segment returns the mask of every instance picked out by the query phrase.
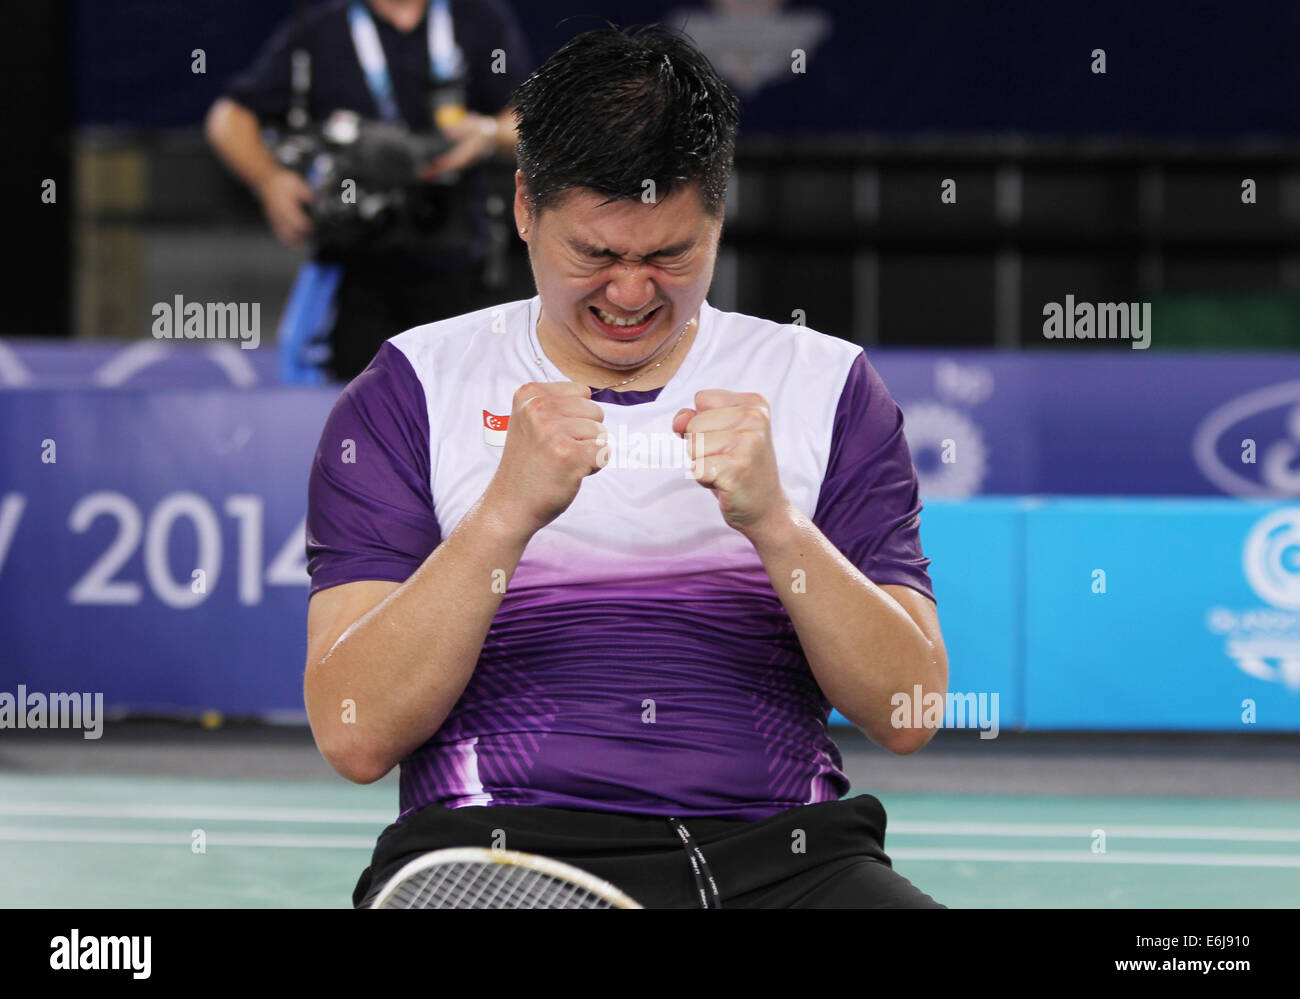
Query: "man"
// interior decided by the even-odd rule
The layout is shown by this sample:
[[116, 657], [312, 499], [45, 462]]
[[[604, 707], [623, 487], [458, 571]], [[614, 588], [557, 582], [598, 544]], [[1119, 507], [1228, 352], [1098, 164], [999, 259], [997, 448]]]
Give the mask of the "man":
[[[487, 248], [486, 220], [483, 214], [484, 179], [478, 164], [493, 158], [513, 160], [516, 128], [505, 99], [527, 72], [529, 57], [523, 34], [509, 8], [495, 0], [335, 0], [286, 21], [269, 41], [253, 65], [234, 80], [208, 113], [205, 133], [220, 158], [257, 196], [274, 234], [287, 245], [300, 246], [313, 236], [305, 208], [313, 192], [303, 177], [279, 164], [261, 138], [261, 125], [288, 120], [294, 100], [292, 63], [297, 50], [308, 53], [310, 74], [306, 113], [318, 125], [337, 109], [352, 111], [371, 119], [388, 118], [418, 133], [434, 130], [431, 106], [440, 88], [463, 97], [463, 105], [436, 123], [454, 146], [422, 171], [428, 204], [451, 213], [467, 232], [463, 246], [416, 246], [380, 252], [339, 250], [315, 252], [300, 274], [279, 332], [282, 377], [289, 382], [312, 383], [325, 377], [345, 381], [359, 373], [392, 331], [477, 309], [485, 302], [483, 271]], [[444, 191], [433, 182], [460, 179]]]
[[[646, 906], [937, 906], [892, 869], [883, 850], [885, 812], [871, 795], [837, 801], [849, 789], [826, 719], [832, 705], [879, 744], [899, 754], [918, 750], [932, 733], [889, 726], [893, 691], [945, 692], [948, 667], [918, 534], [920, 504], [899, 410], [858, 346], [810, 330], [717, 311], [705, 301], [717, 253], [736, 124], [736, 98], [689, 42], [654, 29], [589, 31], [563, 47], [514, 93], [520, 138], [515, 217], [531, 261], [539, 296], [396, 335], [340, 397], [322, 435], [310, 483], [308, 546], [312, 585], [305, 700], [321, 754], [345, 777], [364, 784], [401, 765], [400, 818], [382, 836], [353, 897], [361, 905], [401, 864], [429, 848], [489, 845], [553, 856], [613, 882]], [[646, 460], [668, 440], [685, 449], [680, 461]]]

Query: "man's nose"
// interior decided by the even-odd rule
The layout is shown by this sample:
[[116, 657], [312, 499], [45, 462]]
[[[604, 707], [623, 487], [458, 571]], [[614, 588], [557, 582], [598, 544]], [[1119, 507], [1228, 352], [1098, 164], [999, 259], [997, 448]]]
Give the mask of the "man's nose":
[[654, 300], [655, 288], [646, 269], [638, 266], [630, 265], [617, 265], [607, 285], [606, 295], [611, 304], [630, 314], [637, 314]]

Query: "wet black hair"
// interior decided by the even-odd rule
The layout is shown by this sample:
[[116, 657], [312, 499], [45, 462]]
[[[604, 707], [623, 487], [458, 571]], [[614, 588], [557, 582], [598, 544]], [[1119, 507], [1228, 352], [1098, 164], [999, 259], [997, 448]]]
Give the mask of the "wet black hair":
[[720, 214], [733, 162], [738, 100], [690, 38], [661, 24], [619, 28], [612, 26], [583, 33], [565, 44], [515, 90], [511, 98], [519, 133], [517, 156], [526, 194], [534, 215], [558, 203], [570, 189], [585, 188], [607, 196], [607, 202], [642, 198], [647, 178], [653, 181], [656, 201], [666, 197], [672, 190], [698, 182], [705, 212], [715, 217]]

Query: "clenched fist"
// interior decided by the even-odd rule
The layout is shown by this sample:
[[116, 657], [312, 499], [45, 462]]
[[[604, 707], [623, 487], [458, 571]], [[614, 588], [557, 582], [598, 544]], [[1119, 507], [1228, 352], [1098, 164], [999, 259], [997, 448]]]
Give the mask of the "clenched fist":
[[592, 401], [588, 386], [572, 382], [526, 383], [514, 393], [505, 446], [498, 469], [485, 492], [485, 499], [512, 528], [517, 528], [528, 538], [559, 516], [572, 503], [584, 478], [602, 468], [609, 461], [601, 407]]
[[789, 500], [781, 486], [771, 431], [769, 406], [761, 394], [712, 389], [697, 392], [695, 398], [696, 409], [680, 409], [673, 420], [673, 432], [686, 437], [694, 478], [716, 494], [724, 520], [729, 526], [748, 536], [789, 506]]

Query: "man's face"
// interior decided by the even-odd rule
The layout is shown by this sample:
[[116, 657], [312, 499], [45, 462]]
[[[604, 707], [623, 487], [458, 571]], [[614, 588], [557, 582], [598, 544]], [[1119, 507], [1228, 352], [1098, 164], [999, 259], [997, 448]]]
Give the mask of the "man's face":
[[612, 370], [634, 369], [652, 359], [661, 348], [668, 349], [704, 301], [713, 272], [722, 221], [706, 214], [696, 185], [676, 189], [656, 203], [628, 200], [601, 205], [606, 196], [584, 189], [575, 189], [537, 218], [528, 217], [521, 176], [517, 174], [516, 219], [520, 227], [526, 226], [533, 274], [542, 303], [543, 323], [574, 360]]

